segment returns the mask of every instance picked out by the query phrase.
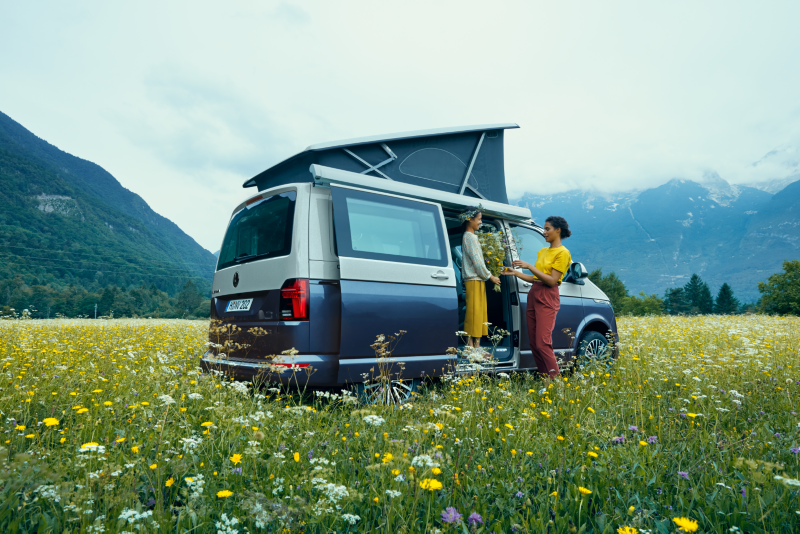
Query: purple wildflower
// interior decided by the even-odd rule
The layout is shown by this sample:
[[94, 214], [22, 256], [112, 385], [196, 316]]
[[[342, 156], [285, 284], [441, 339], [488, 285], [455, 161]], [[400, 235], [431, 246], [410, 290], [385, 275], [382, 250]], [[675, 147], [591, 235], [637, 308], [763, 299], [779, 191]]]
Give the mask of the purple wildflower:
[[638, 432], [639, 430], [637, 426], [635, 426], [631, 425], [630, 427], [629, 425], [629, 430], [634, 432]]
[[655, 444], [658, 440], [659, 439], [655, 436], [650, 436], [649, 438], [648, 436], [647, 442], [650, 444]]
[[796, 447], [793, 447], [789, 449], [792, 454], [796, 454], [800, 453], [800, 448]]
[[746, 489], [747, 488], [743, 487], [741, 489], [741, 494], [743, 498], [746, 497]]
[[443, 511], [441, 513], [441, 519], [443, 523], [450, 524], [460, 524], [462, 520], [462, 515], [453, 507], [448, 507]]
[[232, 471], [233, 474], [241, 474], [242, 472], [242, 468], [240, 467], [238, 468], [233, 468]]
[[687, 480], [689, 480], [688, 472], [680, 471], [678, 471], [677, 474]]
[[620, 436], [612, 438], [612, 441], [616, 443], [624, 443], [625, 441], [625, 436], [623, 435]]
[[468, 520], [471, 525], [477, 525], [479, 524], [483, 526], [484, 522], [481, 515], [476, 512], [474, 512], [468, 516]]
[[311, 460], [313, 457], [313, 450], [311, 450], [310, 452], [309, 450], [308, 456], [308, 460]]
[[524, 497], [524, 493], [520, 491], [518, 491], [515, 496], [518, 498], [520, 498]]

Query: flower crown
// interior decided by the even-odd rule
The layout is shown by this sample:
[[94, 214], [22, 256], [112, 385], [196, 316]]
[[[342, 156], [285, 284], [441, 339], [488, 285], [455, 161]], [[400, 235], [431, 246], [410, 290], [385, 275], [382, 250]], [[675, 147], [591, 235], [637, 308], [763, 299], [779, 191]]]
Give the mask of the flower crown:
[[462, 223], [470, 220], [474, 217], [479, 213], [483, 212], [484, 210], [483, 206], [479, 204], [477, 207], [469, 208], [459, 214], [459, 218]]

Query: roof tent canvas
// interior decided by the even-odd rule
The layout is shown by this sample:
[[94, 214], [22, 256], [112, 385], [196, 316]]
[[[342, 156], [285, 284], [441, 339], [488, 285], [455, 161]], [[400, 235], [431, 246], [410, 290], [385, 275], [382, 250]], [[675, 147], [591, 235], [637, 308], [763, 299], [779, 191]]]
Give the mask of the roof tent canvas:
[[508, 200], [505, 183], [503, 138], [504, 130], [518, 128], [517, 124], [505, 123], [418, 131], [368, 137], [314, 145], [266, 170], [244, 183], [244, 187], [257, 186], [259, 191], [288, 183], [314, 182], [309, 168], [313, 164], [376, 177], [507, 204]]

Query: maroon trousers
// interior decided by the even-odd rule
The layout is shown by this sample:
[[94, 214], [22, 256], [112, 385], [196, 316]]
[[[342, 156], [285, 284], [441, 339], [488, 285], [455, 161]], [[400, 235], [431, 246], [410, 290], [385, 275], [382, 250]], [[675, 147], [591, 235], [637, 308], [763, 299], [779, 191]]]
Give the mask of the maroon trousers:
[[534, 282], [528, 294], [526, 315], [527, 319], [528, 337], [530, 345], [539, 373], [555, 378], [559, 373], [559, 368], [552, 347], [552, 334], [555, 324], [557, 314], [560, 308], [559, 286], [549, 287], [540, 282]]

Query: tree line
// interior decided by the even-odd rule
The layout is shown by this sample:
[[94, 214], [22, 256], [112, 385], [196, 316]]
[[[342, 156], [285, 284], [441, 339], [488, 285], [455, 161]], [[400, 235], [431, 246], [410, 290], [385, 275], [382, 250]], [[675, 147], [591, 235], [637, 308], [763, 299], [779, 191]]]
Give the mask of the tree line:
[[189, 279], [181, 290], [171, 295], [160, 289], [153, 283], [128, 288], [109, 285], [101, 290], [91, 291], [77, 285], [70, 285], [59, 290], [49, 285], [34, 284], [28, 285], [20, 275], [12, 279], [0, 281], [0, 317], [18, 317], [24, 315], [32, 318], [79, 317], [141, 317], [164, 318], [206, 318], [210, 316], [210, 300], [200, 292], [195, 284]]
[[762, 313], [788, 315], [800, 315], [800, 260], [784, 261], [783, 272], [770, 275], [766, 282], [760, 282], [758, 286], [761, 297], [756, 303], [741, 303], [735, 296], [733, 290], [728, 283], [722, 283], [715, 298], [708, 284], [697, 274], [693, 274], [688, 282], [683, 286], [666, 289], [663, 298], [654, 294], [648, 295], [642, 291], [638, 296], [630, 295], [624, 283], [612, 272], [604, 276], [601, 269], [596, 269], [589, 274], [589, 279], [603, 291], [609, 298], [616, 314], [641, 316], [646, 315], [660, 315], [737, 314], [758, 312]]

